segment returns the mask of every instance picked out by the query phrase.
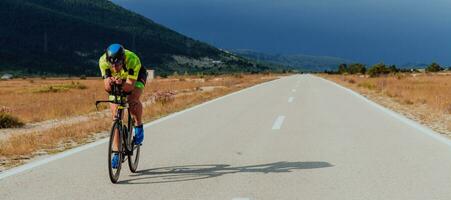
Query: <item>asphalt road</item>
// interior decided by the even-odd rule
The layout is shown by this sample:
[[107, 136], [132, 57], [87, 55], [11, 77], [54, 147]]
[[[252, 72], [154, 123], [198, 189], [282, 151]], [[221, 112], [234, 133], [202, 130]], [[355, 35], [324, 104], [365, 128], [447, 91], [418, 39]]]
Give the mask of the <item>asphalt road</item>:
[[221, 99], [146, 127], [146, 135], [139, 167], [139, 173], [131, 174], [125, 165], [118, 184], [110, 184], [106, 163], [107, 144], [102, 144], [0, 180], [0, 199], [178, 199], [233, 200], [332, 199], [422, 199], [451, 199], [451, 149], [449, 141], [440, 137], [434, 137], [417, 127], [413, 126], [341, 88], [325, 80], [309, 75], [296, 75], [267, 83]]

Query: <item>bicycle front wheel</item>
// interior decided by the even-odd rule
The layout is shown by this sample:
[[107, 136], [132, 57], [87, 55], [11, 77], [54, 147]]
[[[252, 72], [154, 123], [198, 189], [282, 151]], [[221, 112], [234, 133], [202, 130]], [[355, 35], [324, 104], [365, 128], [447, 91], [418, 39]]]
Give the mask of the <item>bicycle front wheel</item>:
[[[121, 144], [122, 144], [122, 132], [120, 123], [117, 120], [113, 125], [111, 130], [109, 143], [108, 154], [108, 166], [109, 176], [112, 183], [117, 183], [120, 174], [123, 157], [123, 148]], [[115, 154], [117, 154], [119, 158], [118, 161], [118, 166], [114, 169], [112, 165], [112, 160]], [[115, 146], [117, 145], [117, 151], [115, 147]]]
[[[142, 145], [135, 145], [135, 144], [132, 138], [131, 143], [131, 151], [129, 155], [128, 156], [128, 162], [130, 171], [134, 173], [138, 170], [137, 169], [139, 161], [140, 151], [140, 146]], [[130, 131], [129, 135], [133, 135], [132, 131]], [[133, 130], [132, 128], [131, 130]]]

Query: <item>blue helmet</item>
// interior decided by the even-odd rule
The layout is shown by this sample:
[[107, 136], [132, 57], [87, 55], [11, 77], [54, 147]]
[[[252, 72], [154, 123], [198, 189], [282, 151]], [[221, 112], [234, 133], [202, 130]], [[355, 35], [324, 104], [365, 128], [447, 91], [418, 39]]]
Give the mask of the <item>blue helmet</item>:
[[124, 61], [125, 57], [125, 51], [123, 46], [119, 44], [113, 44], [109, 46], [106, 51], [106, 60], [111, 64], [116, 64]]

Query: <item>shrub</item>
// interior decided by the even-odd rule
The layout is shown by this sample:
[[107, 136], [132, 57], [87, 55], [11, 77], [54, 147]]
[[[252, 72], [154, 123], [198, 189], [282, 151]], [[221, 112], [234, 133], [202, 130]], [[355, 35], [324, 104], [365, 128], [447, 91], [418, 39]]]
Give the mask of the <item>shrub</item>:
[[25, 124], [18, 119], [18, 118], [11, 115], [7, 113], [2, 112], [1, 114], [0, 112], [0, 128], [16, 128], [21, 127]]
[[340, 64], [337, 72], [328, 72], [327, 70], [324, 72], [329, 73], [347, 74], [365, 74], [367, 70], [365, 65], [360, 63], [352, 63], [348, 65], [346, 64]]
[[348, 73], [353, 74], [365, 74], [366, 70], [366, 68], [364, 64], [358, 63], [352, 63], [354, 64], [350, 64], [347, 69], [348, 71]]
[[343, 74], [348, 72], [348, 68], [346, 64], [340, 64], [338, 68], [338, 72], [339, 74]]
[[401, 71], [395, 66], [397, 65], [391, 65], [388, 69], [389, 72], [392, 73], [396, 73]]
[[385, 64], [381, 63], [374, 65], [368, 70], [368, 75], [371, 77], [376, 77], [382, 74], [389, 74], [391, 72], [389, 68], [387, 68]]
[[435, 63], [430, 64], [425, 70], [428, 72], [438, 72], [444, 70], [440, 65], [434, 62]]

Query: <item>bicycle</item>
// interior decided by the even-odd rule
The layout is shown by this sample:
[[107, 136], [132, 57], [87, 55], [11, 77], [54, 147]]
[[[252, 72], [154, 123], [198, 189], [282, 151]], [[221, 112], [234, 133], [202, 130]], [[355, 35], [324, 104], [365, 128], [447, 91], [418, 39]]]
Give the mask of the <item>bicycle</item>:
[[[112, 183], [117, 183], [121, 171], [122, 163], [128, 160], [129, 168], [132, 173], [136, 172], [138, 167], [140, 152], [140, 145], [136, 145], [134, 142], [133, 132], [134, 120], [132, 117], [128, 108], [129, 106], [127, 102], [127, 94], [122, 89], [122, 85], [112, 84], [112, 90], [109, 96], [109, 100], [96, 101], [96, 107], [98, 110], [98, 104], [103, 103], [112, 103], [118, 105], [115, 116], [113, 125], [111, 129], [109, 142], [108, 155], [108, 166], [109, 176]], [[118, 165], [116, 169], [112, 168], [112, 162], [113, 154], [115, 154], [117, 153], [119, 157], [119, 161]], [[113, 148], [115, 136], [118, 136], [117, 140], [119, 144], [117, 151], [113, 151]], [[123, 117], [125, 109], [127, 112], [128, 117], [126, 122], [124, 122]]]

